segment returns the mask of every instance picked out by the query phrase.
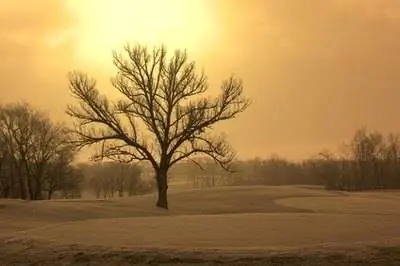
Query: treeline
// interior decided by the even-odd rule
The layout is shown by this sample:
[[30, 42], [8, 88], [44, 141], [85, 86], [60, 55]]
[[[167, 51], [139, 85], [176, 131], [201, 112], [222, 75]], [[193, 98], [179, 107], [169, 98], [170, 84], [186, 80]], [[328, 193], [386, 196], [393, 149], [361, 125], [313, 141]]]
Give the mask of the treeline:
[[107, 198], [139, 195], [153, 192], [156, 188], [156, 184], [153, 176], [146, 178], [144, 177], [143, 172], [144, 167], [138, 164], [128, 164], [111, 161], [109, 161], [90, 164], [85, 164], [85, 176], [88, 180], [87, 184], [87, 188], [89, 188], [97, 198]]
[[293, 185], [297, 184], [308, 185], [321, 185], [328, 189], [353, 191], [362, 190], [385, 189], [400, 189], [400, 136], [393, 134], [385, 136], [376, 131], [370, 132], [365, 128], [360, 128], [355, 134], [349, 143], [344, 144], [342, 153], [336, 155], [325, 150], [317, 156], [298, 162], [294, 162], [275, 156], [268, 159], [262, 159], [258, 158], [245, 161], [236, 161], [232, 168], [233, 172], [229, 173], [223, 170], [211, 160], [201, 159], [202, 170], [191, 162], [182, 163], [175, 171], [177, 176], [187, 176], [189, 182], [193, 182], [193, 188], [197, 188], [224, 185]]
[[[153, 172], [145, 165], [137, 163], [125, 164], [114, 162], [108, 162], [73, 164], [77, 152], [69, 143], [67, 128], [63, 124], [54, 122], [44, 113], [24, 103], [0, 105], [0, 198], [17, 198], [29, 200], [50, 199], [54, 197], [67, 197], [81, 194], [82, 189], [90, 190], [96, 198], [106, 198], [138, 195], [156, 191], [156, 185]], [[294, 162], [276, 156], [268, 159], [256, 159], [234, 162], [231, 168], [232, 172], [227, 172], [211, 159], [197, 158], [196, 161], [201, 167], [191, 161], [183, 161], [171, 168], [169, 181], [178, 180], [192, 183], [193, 188], [233, 185], [289, 185], [296, 184], [324, 186], [328, 189], [345, 190], [400, 189], [400, 136], [393, 134], [385, 136], [378, 132], [370, 132], [362, 127], [354, 135], [350, 142], [345, 145], [342, 153], [336, 154], [325, 151], [315, 157], [299, 162]]]
[[400, 189], [400, 135], [390, 134], [385, 136], [378, 132], [368, 132], [364, 127], [356, 132], [351, 142], [346, 145], [345, 154], [336, 157], [332, 155], [326, 154], [317, 162], [316, 167], [317, 175], [325, 180], [324, 184], [328, 189], [351, 190], [393, 189]]
[[275, 156], [268, 159], [263, 159], [257, 158], [249, 160], [236, 160], [231, 167], [230, 172], [226, 171], [211, 159], [206, 158], [196, 159], [196, 165], [190, 161], [185, 161], [178, 164], [171, 170], [171, 179], [184, 179], [188, 182], [192, 183], [192, 188], [197, 189], [219, 186], [244, 185], [278, 185], [301, 184], [323, 184], [323, 180], [313, 175], [307, 169], [307, 163], [297, 163]]
[[51, 199], [55, 192], [60, 190], [64, 195], [79, 189], [79, 184], [82, 179], [80, 171], [72, 165], [75, 154], [74, 150], [68, 143], [67, 138], [68, 136], [66, 127], [60, 123], [55, 123], [45, 114], [24, 103], [13, 103], [0, 106], [0, 197], [5, 198], [18, 198], [32, 200]]
[[70, 145], [68, 128], [62, 124], [51, 120], [46, 113], [37, 110], [27, 103], [12, 103], [0, 105], [0, 198], [18, 198], [28, 200], [39, 200], [43, 199], [81, 197], [82, 190], [90, 190], [98, 198], [103, 197], [108, 198], [116, 196], [121, 197], [125, 195], [130, 196], [152, 192], [155, 188], [154, 178], [144, 178], [143, 173], [143, 167], [138, 164], [126, 164], [115, 162], [73, 164], [78, 151]]

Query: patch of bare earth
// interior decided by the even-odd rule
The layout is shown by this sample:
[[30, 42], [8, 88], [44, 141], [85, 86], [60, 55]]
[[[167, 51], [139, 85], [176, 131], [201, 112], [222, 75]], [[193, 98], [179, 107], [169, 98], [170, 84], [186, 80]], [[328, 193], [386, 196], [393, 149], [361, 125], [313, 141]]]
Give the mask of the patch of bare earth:
[[96, 265], [100, 266], [115, 265], [123, 266], [128, 265], [196, 265], [200, 266], [213, 265], [259, 265], [272, 266], [283, 265], [306, 266], [342, 266], [359, 265], [396, 266], [400, 265], [400, 247], [371, 247], [323, 250], [302, 251], [293, 252], [289, 251], [283, 251], [255, 252], [244, 251], [200, 250], [148, 249], [129, 250], [121, 248], [105, 249], [104, 247], [71, 245], [60, 245], [45, 243], [30, 240], [24, 241], [18, 241], [10, 242], [0, 247], [0, 261], [2, 266], [16, 266], [35, 265], [40, 266], [66, 265], [89, 266]]

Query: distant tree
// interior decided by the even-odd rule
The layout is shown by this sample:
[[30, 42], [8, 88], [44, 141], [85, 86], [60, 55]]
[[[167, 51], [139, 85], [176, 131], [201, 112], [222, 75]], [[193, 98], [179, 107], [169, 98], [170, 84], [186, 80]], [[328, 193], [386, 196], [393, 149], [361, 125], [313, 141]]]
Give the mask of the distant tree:
[[394, 188], [400, 188], [400, 136], [395, 134], [389, 134], [386, 139], [386, 148], [384, 152], [384, 180], [387, 187]]
[[357, 130], [354, 136], [350, 145], [352, 154], [355, 162], [356, 172], [356, 176], [354, 176], [354, 182], [352, 182], [352, 189], [370, 189], [376, 187], [380, 187], [380, 179], [381, 170], [380, 168], [383, 157], [383, 152], [385, 148], [383, 143], [384, 139], [382, 135], [378, 132], [373, 132], [371, 133], [364, 127]]
[[89, 180], [89, 186], [93, 191], [95, 194], [96, 198], [100, 198], [103, 190], [102, 178], [97, 176], [92, 176]]
[[14, 168], [12, 155], [9, 151], [6, 140], [0, 136], [0, 198], [6, 198], [13, 197], [17, 196], [16, 189], [15, 179], [16, 179]]
[[158, 189], [158, 197], [157, 206], [168, 210], [167, 194], [168, 184], [168, 170], [175, 164], [182, 160], [199, 154], [203, 154], [212, 158], [227, 170], [235, 156], [233, 150], [222, 135], [214, 136], [210, 134], [213, 126], [218, 122], [234, 118], [248, 107], [250, 102], [243, 94], [242, 82], [233, 76], [221, 84], [221, 94], [215, 98], [204, 96], [208, 88], [207, 77], [203, 74], [196, 74], [195, 62], [189, 62], [186, 52], [176, 51], [171, 58], [167, 58], [167, 51], [165, 47], [157, 47], [150, 52], [145, 46], [137, 45], [131, 48], [128, 44], [125, 48], [127, 58], [114, 52], [113, 62], [118, 71], [116, 76], [111, 83], [124, 98], [114, 103], [99, 93], [95, 80], [82, 73], [72, 72], [69, 77], [70, 89], [74, 97], [78, 99], [79, 107], [69, 106], [67, 113], [78, 121], [78, 125], [73, 131], [76, 138], [75, 144], [80, 148], [94, 144], [102, 144], [102, 150], [92, 159], [100, 159], [105, 157], [115, 160], [129, 162], [134, 160], [150, 162], [154, 170]]
[[83, 171], [79, 168], [72, 165], [74, 159], [76, 154], [74, 150], [69, 145], [65, 145], [58, 150], [56, 154], [52, 157], [47, 166], [45, 170], [45, 189], [47, 192], [47, 199], [51, 199], [55, 191], [61, 191], [64, 196], [70, 193], [77, 193], [81, 190], [80, 186], [83, 181]]
[[[16, 171], [15, 175], [18, 179], [18, 185], [20, 197], [23, 199], [28, 199], [28, 189], [32, 192], [33, 188], [26, 183], [32, 184], [32, 180], [28, 180], [28, 173], [27, 169], [29, 168], [28, 163], [29, 152], [33, 143], [34, 135], [33, 129], [36, 123], [35, 116], [32, 109], [26, 104], [10, 104], [5, 106], [2, 106], [0, 115], [1, 129], [1, 137], [9, 155], [11, 156], [11, 160], [12, 166]], [[30, 197], [34, 197], [33, 192]]]
[[368, 190], [375, 189], [396, 188], [400, 188], [400, 166], [399, 161], [400, 142], [398, 135], [390, 134], [386, 137], [376, 131], [368, 131], [366, 127], [361, 127], [355, 133], [351, 141], [343, 146], [342, 154], [339, 158], [335, 158], [329, 154], [322, 156], [322, 160], [316, 161], [315, 173], [325, 182], [325, 186], [329, 189], [348, 190]]
[[97, 163], [91, 166], [89, 171], [85, 171], [89, 179], [89, 187], [95, 194], [97, 198], [103, 197], [106, 198], [114, 197], [114, 195], [118, 193], [119, 198], [125, 195], [131, 196], [139, 194], [147, 193], [146, 187], [147, 183], [141, 178], [141, 168], [136, 164], [128, 164], [111, 161]]
[[147, 184], [144, 184], [143, 180], [141, 177], [142, 170], [140, 169], [142, 168], [135, 164], [131, 165], [128, 166], [130, 167], [123, 167], [124, 171], [125, 179], [125, 187], [127, 192], [129, 196], [132, 196], [138, 194], [143, 194], [151, 191], [147, 191], [152, 189], [150, 185], [148, 189], [146, 188]]
[[340, 177], [342, 164], [335, 156], [333, 153], [326, 149], [319, 152], [317, 156], [307, 161], [303, 166], [307, 171], [306, 175], [310, 177], [312, 181], [316, 185], [325, 185], [325, 188], [330, 189], [337, 189], [342, 187], [342, 181]]
[[[48, 173], [54, 160], [68, 149], [72, 152], [72, 146], [68, 146], [67, 136], [68, 137], [66, 129], [63, 125], [52, 122], [48, 116], [25, 103], [13, 103], [2, 106], [0, 112], [0, 137], [2, 144], [2, 163], [8, 163], [3, 165], [2, 170], [7, 169], [7, 173], [3, 172], [3, 179], [5, 173], [8, 179], [8, 186], [19, 190], [18, 196], [23, 199], [38, 200], [43, 199], [45, 190], [51, 187]], [[54, 181], [60, 176], [52, 176]], [[17, 195], [14, 190], [13, 195]]]

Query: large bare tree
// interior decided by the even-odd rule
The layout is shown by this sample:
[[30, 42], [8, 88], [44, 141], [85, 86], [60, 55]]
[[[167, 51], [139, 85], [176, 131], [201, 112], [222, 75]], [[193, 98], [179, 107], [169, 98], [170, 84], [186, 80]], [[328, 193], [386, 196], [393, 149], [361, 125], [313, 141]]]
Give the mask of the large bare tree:
[[222, 83], [220, 96], [212, 98], [205, 95], [208, 88], [207, 77], [202, 73], [197, 73], [195, 63], [188, 60], [186, 51], [177, 51], [169, 58], [166, 47], [161, 46], [150, 49], [141, 45], [125, 45], [124, 54], [113, 52], [113, 62], [117, 69], [117, 74], [112, 80], [112, 85], [123, 97], [116, 101], [112, 101], [99, 93], [95, 80], [80, 72], [71, 72], [69, 78], [70, 91], [79, 102], [79, 106], [69, 106], [66, 113], [78, 121], [73, 131], [76, 137], [74, 142], [79, 148], [98, 143], [102, 145], [101, 151], [95, 155], [93, 159], [107, 158], [128, 162], [135, 160], [150, 162], [155, 171], [158, 188], [158, 207], [168, 209], [167, 196], [168, 183], [167, 174], [171, 166], [184, 159], [193, 160], [193, 156], [204, 154], [212, 158], [227, 170], [235, 155], [223, 135], [211, 135], [211, 129], [216, 123], [234, 118], [248, 107], [250, 102], [243, 94], [242, 81], [233, 76]]

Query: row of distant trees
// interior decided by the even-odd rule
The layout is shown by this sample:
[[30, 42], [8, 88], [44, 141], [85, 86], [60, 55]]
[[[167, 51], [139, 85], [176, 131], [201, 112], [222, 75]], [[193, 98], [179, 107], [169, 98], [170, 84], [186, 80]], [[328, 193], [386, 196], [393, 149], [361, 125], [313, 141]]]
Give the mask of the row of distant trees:
[[89, 165], [86, 165], [86, 175], [88, 182], [88, 187], [94, 194], [98, 198], [106, 198], [130, 196], [145, 194], [155, 191], [156, 187], [154, 176], [146, 179], [143, 174], [143, 168], [138, 164], [131, 163], [129, 164], [112, 161], [107, 161], [105, 162], [101, 162]]
[[193, 188], [209, 187], [223, 185], [291, 185], [295, 184], [312, 185], [321, 185], [329, 189], [354, 191], [361, 190], [384, 189], [400, 189], [400, 136], [393, 134], [385, 136], [376, 131], [370, 132], [365, 128], [360, 128], [355, 134], [349, 143], [343, 144], [343, 151], [338, 155], [325, 150], [314, 157], [298, 162], [293, 162], [277, 156], [266, 159], [255, 158], [251, 160], [234, 162], [233, 172], [229, 173], [220, 168], [214, 161], [205, 159], [201, 161], [202, 169], [188, 162], [179, 166], [180, 171], [174, 170], [183, 176], [181, 172], [191, 173], [186, 175], [193, 183]]
[[53, 122], [46, 114], [37, 110], [31, 106], [25, 103], [13, 103], [0, 106], [0, 197], [7, 198], [17, 198], [34, 200], [47, 199], [51, 199], [55, 191], [60, 191], [65, 194], [72, 192], [78, 189], [82, 177], [79, 170], [72, 165], [75, 154], [74, 149], [68, 144], [66, 127], [62, 124]]
[[[148, 178], [143, 175], [145, 167], [137, 163], [122, 163], [111, 161], [73, 165], [76, 151], [69, 143], [67, 128], [62, 124], [53, 122], [47, 115], [24, 103], [14, 103], [0, 106], [0, 198], [17, 198], [33, 200], [51, 199], [57, 191], [65, 197], [72, 193], [79, 194], [82, 188], [91, 190], [97, 198], [121, 197], [149, 193], [157, 190], [153, 171]], [[211, 159], [203, 158], [196, 158], [196, 163], [186, 159], [171, 168], [171, 178], [181, 178], [193, 183], [194, 188], [230, 185], [288, 185], [292, 184], [323, 185], [328, 189], [343, 190], [400, 189], [400, 136], [393, 134], [385, 136], [376, 131], [371, 132], [362, 127], [354, 135], [350, 142], [345, 144], [342, 154], [334, 154], [327, 151], [321, 152], [318, 156], [299, 162], [294, 162], [276, 156], [268, 159], [255, 159], [244, 161], [235, 161], [232, 168], [233, 172], [227, 172]]]
[[26, 103], [12, 103], [0, 105], [0, 198], [17, 198], [31, 200], [51, 199], [55, 197], [80, 197], [83, 189], [91, 190], [97, 198], [102, 197], [106, 198], [125, 195], [130, 196], [154, 191], [155, 187], [154, 178], [143, 178], [141, 165], [135, 164], [129, 164], [114, 162], [86, 163], [74, 164], [77, 151], [70, 143], [69, 131], [65, 125], [52, 121], [47, 114], [38, 110]]
[[386, 136], [376, 131], [370, 132], [365, 128], [361, 128], [355, 134], [351, 142], [346, 144], [344, 154], [337, 156], [326, 152], [321, 154], [320, 158], [316, 162], [314, 166], [316, 176], [324, 176], [324, 184], [328, 189], [351, 190], [391, 189], [396, 189], [400, 188], [400, 135], [390, 134]]

